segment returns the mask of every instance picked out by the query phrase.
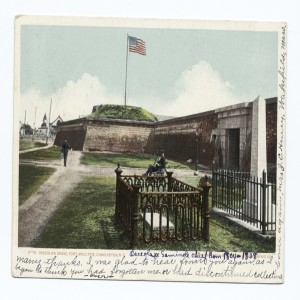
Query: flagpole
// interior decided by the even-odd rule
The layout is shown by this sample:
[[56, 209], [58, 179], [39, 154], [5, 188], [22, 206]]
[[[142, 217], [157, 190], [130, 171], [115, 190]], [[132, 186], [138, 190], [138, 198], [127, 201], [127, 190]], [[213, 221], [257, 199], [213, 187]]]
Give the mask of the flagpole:
[[127, 96], [127, 75], [128, 59], [128, 41], [129, 37], [127, 33], [127, 40], [126, 47], [127, 45], [126, 58], [126, 68], [125, 83], [125, 107], [126, 109], [127, 98], [126, 100]]

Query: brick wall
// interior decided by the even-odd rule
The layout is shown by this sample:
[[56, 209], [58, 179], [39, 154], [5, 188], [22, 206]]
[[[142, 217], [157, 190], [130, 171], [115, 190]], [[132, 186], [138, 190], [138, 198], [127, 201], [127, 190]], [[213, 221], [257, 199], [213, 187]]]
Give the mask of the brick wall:
[[[161, 149], [165, 150], [167, 158], [172, 158], [183, 162], [192, 159], [194, 163], [197, 156], [196, 131], [198, 134], [198, 160], [200, 164], [211, 166], [215, 150], [210, 141], [212, 130], [218, 127], [218, 114], [213, 111], [177, 118], [156, 123], [105, 119], [99, 120], [83, 118], [62, 123], [59, 128], [55, 141], [55, 145], [61, 145], [65, 136], [69, 141], [71, 146], [74, 150], [95, 151], [132, 152], [138, 153], [143, 152], [154, 154]], [[266, 118], [267, 126], [266, 130], [267, 150], [267, 163], [276, 163], [277, 121], [277, 105], [276, 98], [266, 99]]]
[[65, 138], [67, 138], [70, 146], [73, 150], [82, 150], [85, 141], [86, 133], [86, 126], [82, 122], [78, 122], [78, 124], [74, 123], [75, 122], [71, 122], [69, 123], [62, 123], [59, 127], [58, 131], [55, 138], [54, 144], [58, 146], [61, 146]]
[[117, 123], [113, 122], [100, 122], [96, 123], [92, 122], [87, 125], [87, 133], [84, 146], [84, 151], [103, 151], [126, 152], [130, 152], [139, 153], [144, 152], [149, 136], [153, 126], [149, 126], [144, 124]]
[[[210, 165], [212, 162], [214, 154], [214, 148], [210, 141], [212, 128], [213, 129], [217, 127], [217, 115], [212, 111], [205, 113], [184, 117], [169, 120], [158, 123], [153, 133], [150, 138], [146, 148], [146, 153], [155, 153], [161, 149], [165, 150], [166, 157], [172, 158], [181, 161], [186, 161], [191, 158], [194, 163], [197, 157], [197, 138], [198, 140], [198, 160], [200, 164]], [[196, 138], [196, 131], [198, 135]]]
[[277, 134], [277, 103], [276, 98], [270, 98], [272, 99], [267, 99], [266, 112], [266, 132], [267, 154], [267, 163], [269, 163], [276, 164]]

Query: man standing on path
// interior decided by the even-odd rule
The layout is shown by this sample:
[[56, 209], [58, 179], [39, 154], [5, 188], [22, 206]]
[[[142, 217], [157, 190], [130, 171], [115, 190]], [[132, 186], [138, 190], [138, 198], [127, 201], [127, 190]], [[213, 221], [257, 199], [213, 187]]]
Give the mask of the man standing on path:
[[66, 137], [62, 145], [61, 149], [61, 153], [63, 153], [64, 161], [64, 166], [66, 167], [68, 152], [68, 151], [70, 148], [67, 140]]

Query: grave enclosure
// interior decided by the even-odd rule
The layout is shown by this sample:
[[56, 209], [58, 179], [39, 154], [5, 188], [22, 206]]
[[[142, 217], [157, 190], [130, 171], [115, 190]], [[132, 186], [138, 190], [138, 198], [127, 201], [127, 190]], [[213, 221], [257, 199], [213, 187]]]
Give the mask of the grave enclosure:
[[202, 240], [209, 241], [209, 219], [210, 217], [208, 199], [208, 195], [211, 185], [206, 181], [201, 189], [196, 188], [176, 179], [172, 177], [173, 172], [167, 172], [167, 176], [132, 176], [122, 175], [122, 171], [119, 167], [115, 170], [116, 176], [116, 200], [115, 215], [117, 224], [126, 232], [132, 249], [137, 248], [140, 242], [148, 243], [178, 241]]

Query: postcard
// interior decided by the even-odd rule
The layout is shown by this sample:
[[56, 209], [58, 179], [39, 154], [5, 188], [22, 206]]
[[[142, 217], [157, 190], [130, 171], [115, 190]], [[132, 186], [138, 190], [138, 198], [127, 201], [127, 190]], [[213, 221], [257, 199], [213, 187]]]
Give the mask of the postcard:
[[14, 129], [12, 276], [17, 277], [110, 280], [134, 280], [251, 283], [284, 283], [285, 179], [287, 24], [283, 22], [218, 21], [47, 16], [16, 16], [15, 21]]

